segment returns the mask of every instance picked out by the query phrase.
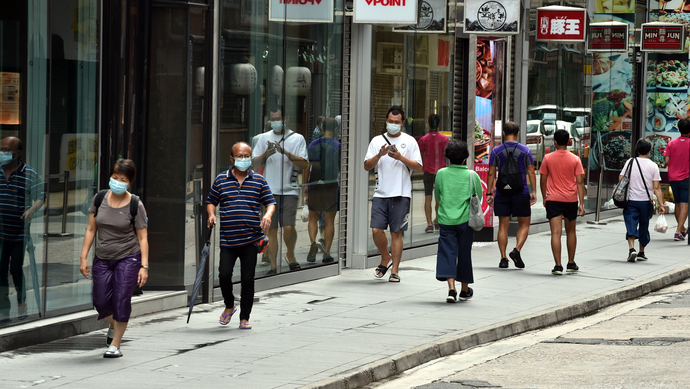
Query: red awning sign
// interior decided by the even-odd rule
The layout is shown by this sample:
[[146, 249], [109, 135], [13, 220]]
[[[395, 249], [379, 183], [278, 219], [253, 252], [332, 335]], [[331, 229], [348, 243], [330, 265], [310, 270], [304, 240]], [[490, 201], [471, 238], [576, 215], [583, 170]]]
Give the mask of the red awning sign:
[[582, 8], [555, 6], [543, 7], [537, 9], [537, 41], [581, 42], [585, 42], [586, 20], [586, 10]]
[[613, 22], [606, 22], [602, 23], [590, 23], [588, 45], [588, 51], [593, 52], [628, 52], [629, 32], [629, 27], [627, 23]]

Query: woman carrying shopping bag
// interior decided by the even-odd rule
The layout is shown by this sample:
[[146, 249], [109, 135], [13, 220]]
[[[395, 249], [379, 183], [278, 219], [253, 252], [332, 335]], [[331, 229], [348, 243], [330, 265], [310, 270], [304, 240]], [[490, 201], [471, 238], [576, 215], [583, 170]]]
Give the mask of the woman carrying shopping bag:
[[[99, 314], [98, 320], [105, 318], [111, 324], [106, 339], [107, 349], [104, 354], [103, 358], [118, 358], [123, 356], [120, 350], [121, 339], [126, 329], [131, 312], [131, 298], [136, 285], [143, 286], [148, 279], [148, 259], [147, 220], [146, 210], [137, 196], [130, 194], [127, 190], [137, 174], [135, 165], [130, 159], [119, 159], [112, 168], [110, 179], [110, 190], [99, 191], [89, 208], [89, 219], [82, 248], [80, 260], [80, 272], [89, 279], [90, 269], [93, 276], [93, 303]], [[88, 254], [94, 239], [96, 240], [95, 255], [91, 270], [88, 261]]]
[[[473, 273], [471, 259], [471, 252], [474, 230], [469, 226], [471, 196], [475, 194], [481, 197], [481, 182], [478, 175], [474, 171], [470, 171], [466, 165], [469, 154], [466, 142], [453, 140], [446, 146], [445, 155], [450, 161], [451, 165], [438, 171], [435, 180], [435, 195], [439, 205], [438, 216], [438, 221], [440, 225], [440, 234], [438, 245], [436, 279], [440, 281], [447, 281], [449, 290], [446, 301], [453, 304], [457, 300], [467, 300], [473, 296], [473, 290], [468, 285], [473, 282]], [[461, 282], [461, 292], [457, 294], [455, 280]]]
[[[657, 165], [648, 158], [652, 147], [651, 142], [646, 139], [639, 139], [636, 145], [637, 157], [629, 159], [621, 171], [625, 173], [630, 165], [627, 203], [623, 211], [626, 228], [626, 237], [629, 247], [627, 262], [644, 261], [648, 259], [645, 253], [645, 248], [650, 241], [649, 222], [654, 212], [654, 206], [651, 193], [656, 195], [659, 206], [659, 214], [663, 214], [663, 196], [660, 186], [660, 173]], [[639, 252], [635, 251], [634, 244], [635, 239], [639, 239]], [[624, 177], [622, 173], [619, 178], [619, 181]]]

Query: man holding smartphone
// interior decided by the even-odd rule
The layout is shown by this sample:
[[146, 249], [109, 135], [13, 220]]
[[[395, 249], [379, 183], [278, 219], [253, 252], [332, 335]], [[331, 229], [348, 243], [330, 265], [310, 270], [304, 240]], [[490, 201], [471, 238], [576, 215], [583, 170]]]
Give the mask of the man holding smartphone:
[[[405, 119], [404, 111], [400, 107], [392, 106], [386, 114], [386, 133], [375, 137], [371, 140], [364, 162], [364, 168], [367, 172], [374, 168], [376, 180], [376, 187], [372, 203], [371, 216], [371, 226], [374, 241], [381, 255], [381, 263], [376, 269], [375, 274], [376, 278], [382, 278], [392, 265], [389, 282], [401, 282], [398, 272], [402, 254], [403, 244], [402, 233], [407, 230], [411, 195], [411, 177], [413, 171], [421, 171], [423, 167], [421, 155], [418, 145], [413, 137], [400, 131]], [[388, 240], [384, 230], [390, 226], [391, 242], [391, 250], [388, 252]]]

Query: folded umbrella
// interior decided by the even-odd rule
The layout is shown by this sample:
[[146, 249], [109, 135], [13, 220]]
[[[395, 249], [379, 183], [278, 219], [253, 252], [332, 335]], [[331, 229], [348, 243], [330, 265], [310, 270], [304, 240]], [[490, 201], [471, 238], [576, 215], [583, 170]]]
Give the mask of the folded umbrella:
[[35, 258], [35, 247], [29, 234], [27, 245], [26, 249], [29, 254], [31, 277], [32, 275], [32, 282], [34, 293], [36, 303], [38, 312], [40, 319], [42, 309], [40, 295], [41, 291], [39, 286], [37, 268]]
[[201, 253], [196, 276], [191, 296], [189, 307], [189, 311], [187, 321], [188, 324], [193, 308], [195, 302], [202, 282], [203, 276], [208, 259], [210, 250], [210, 239], [214, 224], [209, 230], [206, 241]]

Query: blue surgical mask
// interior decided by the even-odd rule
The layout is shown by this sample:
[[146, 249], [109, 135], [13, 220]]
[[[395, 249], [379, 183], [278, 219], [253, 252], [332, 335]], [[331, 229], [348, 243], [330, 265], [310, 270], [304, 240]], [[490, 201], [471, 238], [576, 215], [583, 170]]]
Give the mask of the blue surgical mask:
[[13, 161], [13, 152], [0, 152], [0, 164], [4, 165], [8, 164]]
[[283, 130], [283, 121], [272, 121], [271, 124], [271, 126], [274, 132], [278, 134]]
[[111, 177], [109, 184], [109, 186], [112, 192], [117, 195], [121, 195], [127, 191], [128, 184], [118, 181], [112, 178]]
[[239, 170], [243, 172], [247, 170], [251, 165], [252, 161], [251, 158], [235, 158], [234, 166]]
[[397, 135], [401, 130], [401, 125], [398, 124], [386, 123], [386, 128], [389, 134], [393, 135]]

